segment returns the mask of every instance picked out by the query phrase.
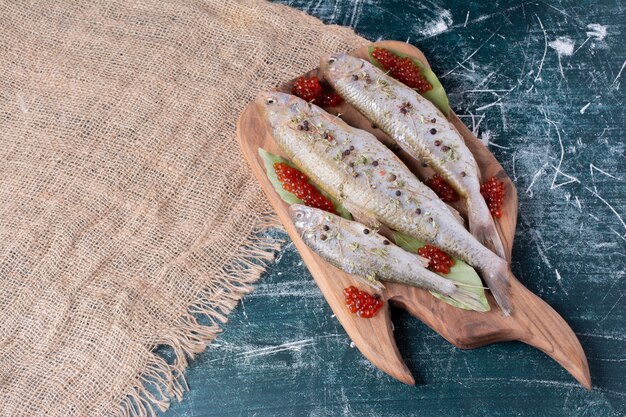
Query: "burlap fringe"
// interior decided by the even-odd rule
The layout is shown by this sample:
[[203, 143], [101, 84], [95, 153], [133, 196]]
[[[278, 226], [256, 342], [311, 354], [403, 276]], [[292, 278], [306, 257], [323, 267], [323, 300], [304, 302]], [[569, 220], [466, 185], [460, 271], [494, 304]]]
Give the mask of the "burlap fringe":
[[[265, 270], [268, 263], [272, 260], [284, 241], [280, 239], [259, 235], [273, 228], [282, 228], [276, 215], [272, 211], [261, 214], [254, 233], [242, 242], [242, 246], [233, 263], [224, 267], [215, 280], [215, 285], [202, 291], [198, 296], [196, 302], [189, 307], [188, 311], [162, 340], [159, 344], [168, 346], [173, 350], [175, 358], [174, 363], [170, 364], [156, 353], [152, 353], [145, 372], [140, 377], [130, 393], [122, 401], [116, 414], [119, 417], [156, 417], [155, 407], [163, 412], [169, 408], [171, 397], [180, 401], [188, 386], [184, 377], [184, 371], [195, 354], [202, 352], [221, 330], [217, 322], [225, 323], [229, 312], [234, 308], [242, 297], [253, 289], [251, 284], [257, 280]], [[198, 322], [198, 316], [206, 316], [210, 321], [211, 325], [205, 325]]]

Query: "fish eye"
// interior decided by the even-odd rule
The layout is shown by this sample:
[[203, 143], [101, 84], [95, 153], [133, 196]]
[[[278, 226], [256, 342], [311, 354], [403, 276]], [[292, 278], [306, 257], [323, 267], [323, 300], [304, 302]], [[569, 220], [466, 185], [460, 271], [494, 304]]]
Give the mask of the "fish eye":
[[276, 102], [275, 98], [271, 97], [270, 97], [266, 99], [266, 103], [269, 104], [274, 104]]
[[330, 57], [332, 58], [329, 58], [328, 63], [330, 64], [334, 64], [332, 63], [336, 62], [336, 58], [334, 57]]
[[304, 217], [304, 213], [300, 212], [297, 212], [295, 216], [296, 218], [296, 219], [300, 220]]

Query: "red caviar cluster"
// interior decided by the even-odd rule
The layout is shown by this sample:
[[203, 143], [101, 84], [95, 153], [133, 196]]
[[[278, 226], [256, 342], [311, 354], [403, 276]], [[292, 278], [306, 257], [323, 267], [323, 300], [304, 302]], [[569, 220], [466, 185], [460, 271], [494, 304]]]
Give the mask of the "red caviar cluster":
[[418, 255], [423, 257], [429, 259], [428, 268], [436, 272], [444, 274], [448, 274], [450, 272], [450, 268], [455, 264], [454, 260], [450, 257], [444, 252], [438, 248], [434, 246], [430, 245], [426, 245], [418, 249]]
[[418, 90], [422, 95], [433, 88], [433, 87], [423, 75], [420, 68], [408, 57], [401, 57], [384, 48], [376, 47], [371, 54], [391, 76], [409, 87]]
[[354, 313], [363, 318], [370, 318], [374, 316], [383, 305], [384, 303], [378, 295], [372, 295], [353, 286], [351, 286], [344, 289], [345, 302], [349, 310]]
[[323, 86], [320, 83], [318, 77], [300, 77], [295, 82], [292, 88], [292, 94], [297, 96], [308, 102], [313, 102], [318, 105], [324, 107], [334, 107], [341, 103], [342, 100], [340, 96], [334, 92], [325, 90]]
[[308, 182], [308, 177], [299, 170], [284, 163], [275, 163], [274, 168], [279, 181], [283, 183], [283, 189], [293, 194], [304, 202], [308, 206], [321, 209], [336, 214], [335, 208], [332, 202], [319, 192], [317, 188]]
[[341, 103], [342, 102], [342, 98], [337, 93], [331, 92], [323, 92], [321, 96], [320, 98], [319, 96], [319, 104], [316, 100], [316, 104], [318, 104], [322, 107], [335, 107]]
[[501, 217], [502, 213], [501, 209], [503, 204], [504, 199], [506, 190], [504, 182], [501, 181], [494, 177], [492, 177], [489, 181], [481, 185], [480, 191], [486, 202], [492, 215], [498, 218]]
[[439, 174], [435, 174], [435, 175], [426, 181], [426, 185], [432, 189], [442, 201], [449, 203], [456, 202], [459, 198], [457, 193]]

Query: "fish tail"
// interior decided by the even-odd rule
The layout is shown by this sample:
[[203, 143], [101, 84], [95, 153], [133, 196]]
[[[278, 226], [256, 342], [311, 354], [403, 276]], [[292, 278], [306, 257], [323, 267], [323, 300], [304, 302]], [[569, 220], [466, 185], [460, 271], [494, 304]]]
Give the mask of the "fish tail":
[[482, 302], [480, 296], [468, 288], [463, 286], [457, 285], [454, 291], [448, 296], [452, 299], [464, 304], [472, 310], [480, 312], [484, 312], [489, 311], [489, 305], [485, 306]]
[[486, 205], [485, 205], [483, 210], [476, 209], [472, 206], [469, 208], [468, 213], [469, 229], [471, 234], [482, 244], [503, 259], [506, 259], [506, 253], [504, 246], [496, 228], [493, 218]]
[[511, 273], [507, 263], [502, 262], [496, 270], [486, 271], [483, 276], [496, 302], [504, 314], [506, 316], [510, 316], [512, 312], [512, 307], [510, 301], [510, 284], [512, 273]]

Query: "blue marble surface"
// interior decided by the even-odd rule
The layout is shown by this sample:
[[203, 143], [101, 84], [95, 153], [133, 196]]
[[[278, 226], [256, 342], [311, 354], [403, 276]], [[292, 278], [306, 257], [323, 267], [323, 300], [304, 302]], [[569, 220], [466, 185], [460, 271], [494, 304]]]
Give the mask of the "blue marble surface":
[[354, 347], [325, 302], [292, 244], [287, 244], [251, 294], [234, 310], [224, 331], [205, 353], [199, 355], [185, 374], [191, 391], [162, 416], [589, 416], [626, 416], [626, 339], [625, 328], [626, 186], [625, 94], [626, 82], [626, 4], [622, 1], [423, 1], [295, 1], [281, 1], [331, 23], [350, 26], [365, 38], [407, 40], [423, 50], [447, 89], [452, 107], [490, 148], [516, 183], [519, 194], [519, 215], [512, 269], [521, 282], [552, 305], [572, 326], [587, 353], [595, 389], [589, 393], [544, 353], [519, 343], [504, 343], [467, 351], [459, 350], [401, 310], [392, 311], [398, 348], [418, 381], [415, 387], [405, 386], [374, 368]]

